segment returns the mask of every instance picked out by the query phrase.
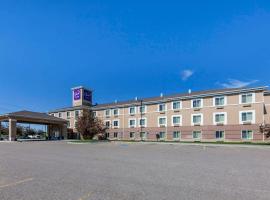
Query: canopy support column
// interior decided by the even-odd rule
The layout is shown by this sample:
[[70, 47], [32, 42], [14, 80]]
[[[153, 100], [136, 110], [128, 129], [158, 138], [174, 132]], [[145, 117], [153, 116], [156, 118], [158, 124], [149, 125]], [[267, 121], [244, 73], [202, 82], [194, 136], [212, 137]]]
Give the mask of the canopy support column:
[[14, 141], [16, 138], [17, 129], [16, 124], [17, 124], [17, 120], [11, 119], [9, 119], [9, 141]]

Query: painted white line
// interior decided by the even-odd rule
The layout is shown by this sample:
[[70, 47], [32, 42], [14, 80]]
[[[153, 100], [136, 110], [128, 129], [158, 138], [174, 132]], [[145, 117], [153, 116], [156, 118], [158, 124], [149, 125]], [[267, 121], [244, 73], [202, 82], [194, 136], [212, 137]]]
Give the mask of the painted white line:
[[34, 179], [32, 178], [26, 178], [28, 179], [24, 179], [13, 183], [11, 183], [4, 185], [0, 185], [0, 189], [8, 187], [15, 186], [19, 184], [20, 184], [31, 181]]

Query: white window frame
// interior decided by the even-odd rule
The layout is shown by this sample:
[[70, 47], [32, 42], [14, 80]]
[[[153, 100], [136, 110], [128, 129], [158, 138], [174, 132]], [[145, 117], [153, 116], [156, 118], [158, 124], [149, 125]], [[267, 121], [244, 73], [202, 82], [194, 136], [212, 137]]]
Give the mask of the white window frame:
[[[213, 105], [214, 107], [225, 106], [227, 105], [227, 96], [215, 96], [214, 98], [213, 96]], [[224, 104], [222, 105], [216, 105], [216, 100], [217, 98], [221, 98], [222, 97], [224, 98]]]
[[[111, 115], [111, 109], [107, 109], [105, 110], [104, 111], [104, 116], [106, 117], [110, 117]], [[106, 111], [109, 111], [109, 114], [107, 116]]]
[[[201, 113], [197, 113], [199, 114], [192, 114], [191, 117], [191, 125], [194, 126], [195, 126], [194, 122], [193, 121], [193, 116], [199, 116], [200, 114], [201, 118], [201, 122], [200, 125], [203, 125], [203, 120], [204, 122], [203, 118], [203, 114]], [[196, 125], [197, 125], [197, 124], [196, 123]]]
[[[159, 103], [157, 106], [157, 111], [159, 112], [166, 112], [167, 110], [167, 104], [165, 103]], [[161, 109], [159, 109], [161, 104], [164, 104], [165, 106], [165, 110], [161, 111], [159, 110]]]
[[[255, 124], [256, 120], [256, 114], [255, 110], [245, 110], [243, 111], [239, 111], [239, 123], [242, 124], [249, 123], [250, 122], [251, 124]], [[242, 115], [243, 113], [247, 113], [250, 112], [252, 113], [252, 120], [251, 121], [242, 121]]]
[[[173, 140], [180, 140], [181, 138], [181, 131], [173, 131], [173, 135], [172, 136]], [[174, 138], [174, 133], [177, 132], [179, 133], [179, 137], [178, 138]]]
[[[244, 140], [253, 140], [254, 136], [254, 131], [252, 130], [247, 130], [249, 129], [245, 130], [241, 130], [241, 139]], [[252, 133], [252, 137], [250, 138], [243, 138], [243, 131], [251, 131]]]
[[[138, 121], [139, 128], [140, 127], [147, 127], [147, 118], [145, 117], [141, 118], [139, 118]], [[145, 125], [143, 126], [140, 124], [140, 120], [142, 120], [140, 119], [145, 120]]]
[[[201, 140], [202, 138], [202, 131], [200, 130], [196, 130], [192, 131], [192, 139], [197, 140]], [[200, 132], [200, 134], [198, 138], [194, 138], [194, 134], [193, 136], [194, 132]]]
[[[120, 111], [119, 108], [116, 108], [112, 110], [113, 117], [114, 116], [119, 116]], [[117, 110], [117, 114], [114, 113], [115, 110]]]
[[[135, 137], [136, 133], [135, 131], [130, 131], [129, 134], [129, 139], [135, 139], [136, 135]], [[130, 137], [131, 134], [133, 134], [133, 137]]]
[[148, 113], [147, 112], [147, 106], [145, 105], [141, 105], [143, 106], [139, 106], [138, 109], [138, 113], [141, 114], [140, 109], [142, 107], [146, 108], [145, 109], [145, 112], [142, 112], [142, 114]]
[[[120, 120], [118, 119], [114, 119], [116, 120], [112, 120], [112, 127], [115, 128], [120, 128]], [[114, 122], [117, 121], [118, 121], [118, 126], [114, 126]]]
[[167, 135], [166, 131], [160, 131], [159, 134], [160, 137], [161, 134], [160, 133], [164, 133], [164, 137], [163, 138], [159, 137], [159, 139], [162, 140], [166, 140], [167, 139]]
[[[136, 106], [130, 106], [128, 109], [129, 115], [135, 115], [136, 113]], [[134, 113], [131, 113], [130, 110], [132, 108], [134, 108]]]
[[[172, 115], [171, 118], [171, 125], [174, 126], [182, 126], [182, 115]], [[174, 124], [173, 122], [173, 118], [176, 117], [180, 117], [180, 121], [179, 124]]]
[[[163, 126], [167, 127], [167, 116], [159, 116], [158, 119], [158, 123], [157, 121], [158, 127], [162, 127]], [[160, 118], [165, 118], [165, 125], [161, 124], [163, 125], [159, 124], [160, 120], [159, 122]]]
[[58, 115], [59, 118], [62, 118], [63, 116], [62, 112], [59, 112]]
[[[239, 104], [248, 104], [255, 103], [255, 93], [243, 93], [239, 94]], [[252, 94], [252, 102], [244, 103], [242, 103], [242, 96], [245, 95], [249, 95], [247, 94]]]
[[[131, 128], [136, 128], [137, 124], [137, 122], [136, 118], [129, 118], [128, 121], [128, 127]], [[134, 127], [133, 125], [130, 125], [130, 121], [133, 120], [135, 121]]]
[[[113, 133], [113, 137], [114, 139], [118, 139], [119, 137], [119, 132], [114, 132]], [[115, 137], [115, 133], [117, 134], [117, 137]]]
[[[196, 99], [192, 99], [191, 102], [191, 108], [197, 109], [202, 108], [203, 108], [203, 99], [202, 98], [198, 98]], [[201, 102], [201, 103], [200, 107], [193, 107], [193, 102], [197, 100], [200, 100]]]
[[[227, 123], [227, 112], [214, 112], [213, 115], [213, 124], [216, 125], [220, 123], [224, 124], [225, 126]], [[224, 114], [224, 122], [216, 122], [216, 115], [219, 114]]]
[[[226, 134], [225, 130], [215, 130], [215, 139], [218, 140], [224, 140], [225, 138], [225, 134]], [[217, 138], [216, 135], [217, 132], [223, 132], [223, 138]]]
[[107, 120], [103, 121], [105, 122], [105, 123], [104, 123], [106, 127], [107, 127], [106, 124], [106, 122], [109, 122], [109, 124], [110, 124], [108, 128], [110, 128], [112, 126], [111, 121], [112, 120]]
[[[182, 109], [182, 101], [178, 100], [174, 101], [172, 101], [171, 104], [171, 110], [178, 110]], [[173, 104], [176, 103], [179, 102], [180, 103], [180, 107], [176, 109], [173, 108]]]

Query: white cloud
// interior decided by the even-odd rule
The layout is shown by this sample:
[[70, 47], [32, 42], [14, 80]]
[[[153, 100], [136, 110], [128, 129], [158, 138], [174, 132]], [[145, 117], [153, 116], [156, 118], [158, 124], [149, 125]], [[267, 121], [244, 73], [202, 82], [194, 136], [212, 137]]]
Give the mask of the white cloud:
[[257, 80], [246, 81], [242, 81], [235, 79], [228, 79], [228, 82], [226, 83], [221, 83], [220, 85], [226, 88], [234, 88], [245, 87], [255, 83], [259, 81]]
[[181, 73], [181, 78], [184, 82], [185, 81], [189, 78], [194, 74], [194, 71], [193, 71], [189, 69], [185, 69], [187, 70], [183, 70]]

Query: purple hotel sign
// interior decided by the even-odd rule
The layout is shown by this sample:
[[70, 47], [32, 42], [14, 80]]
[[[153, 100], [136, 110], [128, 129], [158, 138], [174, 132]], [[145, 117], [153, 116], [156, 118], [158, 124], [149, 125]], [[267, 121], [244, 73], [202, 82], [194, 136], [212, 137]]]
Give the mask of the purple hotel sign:
[[79, 89], [74, 89], [73, 93], [74, 91], [74, 95], [72, 96], [74, 96], [74, 100], [80, 100], [81, 98], [81, 90]]

